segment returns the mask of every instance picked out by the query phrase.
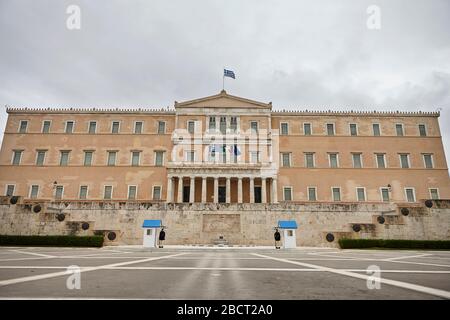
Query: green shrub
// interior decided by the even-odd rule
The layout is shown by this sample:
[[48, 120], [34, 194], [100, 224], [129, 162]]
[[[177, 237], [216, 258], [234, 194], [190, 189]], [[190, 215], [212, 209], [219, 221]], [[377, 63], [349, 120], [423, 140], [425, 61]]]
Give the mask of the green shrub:
[[32, 236], [10, 235], [0, 235], [0, 245], [15, 245], [22, 246], [20, 245], [35, 246], [52, 246], [75, 247], [102, 247], [104, 238], [101, 236], [76, 236], [60, 235], [38, 236], [30, 235]]
[[415, 240], [381, 239], [339, 239], [339, 244], [342, 249], [359, 248], [382, 248], [405, 249], [437, 249], [450, 250], [450, 240]]

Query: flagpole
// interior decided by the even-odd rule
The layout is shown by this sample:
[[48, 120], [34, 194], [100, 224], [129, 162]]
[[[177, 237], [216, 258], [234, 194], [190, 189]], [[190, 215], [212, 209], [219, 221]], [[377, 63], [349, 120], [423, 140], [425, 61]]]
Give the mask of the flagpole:
[[224, 85], [225, 71], [225, 67], [223, 67], [223, 87], [222, 91], [224, 91]]

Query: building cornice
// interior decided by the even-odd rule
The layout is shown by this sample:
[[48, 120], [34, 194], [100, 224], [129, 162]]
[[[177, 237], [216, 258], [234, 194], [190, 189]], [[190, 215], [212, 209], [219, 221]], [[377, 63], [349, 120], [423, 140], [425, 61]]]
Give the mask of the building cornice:
[[281, 110], [275, 110], [270, 113], [274, 116], [338, 116], [350, 116], [373, 117], [390, 117], [394, 116], [411, 117], [421, 117], [425, 116], [434, 117], [440, 117], [440, 112], [407, 111], [378, 111], [374, 110], [368, 111], [341, 111], [327, 110], [321, 111], [299, 110], [291, 110], [283, 109]]
[[161, 114], [174, 115], [176, 110], [169, 108], [105, 108], [95, 108], [97, 107], [89, 108], [40, 108], [18, 107], [11, 107], [7, 106], [5, 111], [9, 114]]

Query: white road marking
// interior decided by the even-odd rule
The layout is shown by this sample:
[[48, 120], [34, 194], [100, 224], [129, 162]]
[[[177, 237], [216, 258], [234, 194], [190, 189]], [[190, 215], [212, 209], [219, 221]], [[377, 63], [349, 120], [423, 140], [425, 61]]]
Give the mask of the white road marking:
[[55, 256], [50, 255], [37, 253], [24, 251], [20, 250], [10, 250], [8, 251], [22, 254], [27, 254], [35, 256], [43, 257], [48, 258], [52, 258]]
[[[185, 254], [186, 253], [180, 253], [158, 257], [153, 257], [145, 259], [129, 261], [125, 262], [111, 264], [100, 266], [84, 268], [81, 268], [80, 272], [86, 272], [99, 270], [110, 267], [118, 267], [127, 265], [132, 264], [140, 263], [157, 260], [164, 259]], [[62, 271], [60, 272], [56, 272], [47, 274], [32, 276], [24, 277], [13, 279], [8, 280], [0, 281], [0, 286], [3, 286], [20, 283], [45, 279], [63, 276], [68, 275], [67, 271]]]
[[422, 254], [418, 255], [408, 256], [404, 256], [389, 258], [383, 259], [383, 261], [392, 261], [406, 259], [418, 258], [421, 257], [430, 256], [433, 254]]
[[[309, 268], [320, 269], [333, 273], [345, 276], [366, 280], [371, 280], [371, 277], [366, 275], [360, 274], [353, 272], [326, 267], [316, 265], [307, 263], [303, 263], [290, 260], [286, 259], [273, 257], [255, 253], [252, 253], [253, 255], [261, 257], [265, 257], [270, 260], [280, 261], [282, 262], [294, 264]], [[419, 292], [437, 296], [445, 298], [450, 300], [450, 291], [447, 291], [419, 285], [393, 280], [382, 278], [380, 278], [380, 282], [385, 284], [407, 289]]]
[[[239, 267], [124, 267], [120, 266], [118, 267], [102, 267], [103, 270], [193, 270], [216, 271], [265, 271], [310, 272], [330, 272], [324, 269], [300, 268], [271, 268]], [[450, 274], [450, 271], [422, 270], [415, 270], [381, 269], [381, 273], [397, 273], [440, 274]], [[67, 266], [0, 266], [0, 269], [67, 269]], [[368, 269], [335, 269], [337, 270], [351, 272], [366, 272]], [[81, 270], [86, 269], [97, 268], [94, 266], [85, 266], [80, 268]]]

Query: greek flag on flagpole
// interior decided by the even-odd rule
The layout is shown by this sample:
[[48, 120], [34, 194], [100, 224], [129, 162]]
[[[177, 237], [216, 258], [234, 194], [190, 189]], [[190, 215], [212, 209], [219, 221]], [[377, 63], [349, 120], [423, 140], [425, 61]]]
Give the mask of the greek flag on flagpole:
[[224, 77], [230, 77], [234, 79], [235, 79], [235, 75], [234, 71], [230, 70], [224, 69]]

